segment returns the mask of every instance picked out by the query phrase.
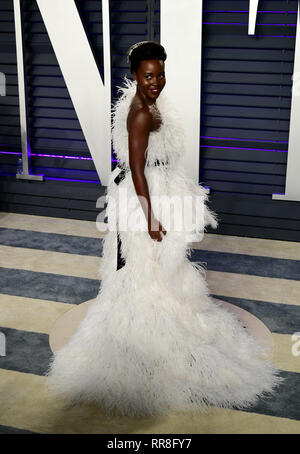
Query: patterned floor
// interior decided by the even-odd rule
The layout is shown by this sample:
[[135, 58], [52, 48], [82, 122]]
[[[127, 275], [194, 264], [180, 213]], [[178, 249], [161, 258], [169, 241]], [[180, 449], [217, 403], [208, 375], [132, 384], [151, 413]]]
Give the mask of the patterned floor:
[[166, 417], [137, 419], [121, 418], [108, 419], [97, 406], [83, 405], [67, 410], [63, 404], [50, 398], [44, 386], [44, 373], [51, 354], [48, 340], [51, 329], [56, 320], [72, 307], [95, 297], [98, 291], [98, 268], [102, 253], [101, 234], [93, 222], [26, 215], [0, 212], [0, 354], [0, 405], [0, 433], [75, 433], [137, 434], [148, 433], [191, 434], [300, 433], [300, 344], [295, 343], [300, 339], [300, 243], [207, 234], [202, 242], [194, 245], [194, 252], [191, 259], [206, 262], [207, 279], [212, 295], [246, 309], [262, 320], [271, 331], [276, 345], [274, 361], [285, 380], [273, 398], [262, 400], [248, 411], [216, 409], [209, 415], [198, 413], [175, 413]]

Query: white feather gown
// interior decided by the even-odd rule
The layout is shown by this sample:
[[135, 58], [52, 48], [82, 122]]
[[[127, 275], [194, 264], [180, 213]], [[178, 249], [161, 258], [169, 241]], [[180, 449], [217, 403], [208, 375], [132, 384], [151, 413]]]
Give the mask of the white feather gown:
[[[66, 398], [71, 404], [81, 401], [97, 403], [109, 415], [116, 411], [129, 416], [141, 416], [167, 413], [171, 411], [203, 410], [211, 406], [245, 408], [255, 403], [259, 397], [270, 395], [282, 380], [272, 362], [266, 359], [264, 347], [248, 334], [236, 317], [211, 298], [202, 265], [189, 261], [189, 241], [201, 240], [206, 225], [217, 226], [216, 215], [206, 206], [207, 192], [201, 185], [196, 185], [183, 171], [184, 136], [179, 117], [163, 91], [156, 102], [162, 118], [162, 124], [159, 130], [150, 133], [148, 145], [145, 172], [154, 213], [168, 232], [160, 243], [151, 239], [146, 228], [136, 228], [137, 223], [146, 227], [146, 222], [129, 170], [118, 186], [114, 181], [120, 171], [118, 167], [112, 172], [107, 191], [107, 211], [109, 220], [113, 219], [113, 200], [117, 207], [116, 224], [122, 243], [121, 255], [126, 261], [125, 266], [117, 270], [117, 228], [109, 230], [105, 236], [99, 271], [101, 287], [95, 301], [67, 344], [53, 354], [46, 374], [46, 384], [55, 396]], [[136, 83], [125, 76], [120, 96], [114, 106], [112, 114], [113, 121], [112, 136], [114, 149], [119, 160], [129, 168], [128, 137], [126, 122], [129, 107], [136, 90]], [[193, 231], [175, 231], [175, 215], [171, 216], [169, 231], [165, 226], [168, 214], [166, 209], [160, 211], [153, 195], [181, 196], [190, 195], [197, 204], [201, 199], [202, 221], [196, 218], [194, 204], [192, 210], [193, 219], [197, 221]], [[169, 161], [168, 165], [153, 166], [155, 159]], [[130, 227], [125, 228], [120, 224], [131, 217]], [[121, 192], [123, 198], [118, 202]]]

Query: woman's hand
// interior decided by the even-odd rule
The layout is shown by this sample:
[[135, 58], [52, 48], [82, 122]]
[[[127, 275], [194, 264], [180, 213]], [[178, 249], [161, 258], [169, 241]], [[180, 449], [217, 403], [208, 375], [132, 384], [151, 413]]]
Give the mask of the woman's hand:
[[152, 218], [151, 225], [148, 222], [148, 232], [150, 236], [153, 240], [160, 241], [158, 242], [162, 241], [163, 237], [161, 234], [162, 231], [163, 235], [164, 235], [167, 233], [160, 223], [156, 218]]

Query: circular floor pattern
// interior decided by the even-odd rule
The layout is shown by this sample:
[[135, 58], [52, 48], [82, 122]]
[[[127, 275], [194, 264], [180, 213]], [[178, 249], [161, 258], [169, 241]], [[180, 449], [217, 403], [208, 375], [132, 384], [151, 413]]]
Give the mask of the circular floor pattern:
[[[52, 329], [49, 336], [49, 342], [51, 350], [54, 352], [58, 350], [66, 344], [71, 337], [76, 331], [79, 324], [85, 316], [89, 308], [96, 299], [92, 299], [76, 306], [67, 312], [57, 320]], [[222, 307], [231, 312], [241, 321], [248, 333], [254, 337], [261, 343], [270, 349], [269, 358], [273, 356], [274, 343], [273, 338], [271, 333], [264, 323], [252, 314], [241, 308], [230, 303], [213, 298], [216, 302], [221, 303]]]

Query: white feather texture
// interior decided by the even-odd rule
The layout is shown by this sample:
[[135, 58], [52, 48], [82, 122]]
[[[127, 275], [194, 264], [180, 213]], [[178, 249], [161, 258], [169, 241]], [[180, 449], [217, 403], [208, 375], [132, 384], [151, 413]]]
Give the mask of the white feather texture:
[[[125, 266], [117, 271], [117, 235], [115, 230], [109, 230], [105, 236], [99, 271], [101, 287], [95, 301], [67, 344], [53, 355], [46, 376], [46, 384], [56, 397], [67, 398], [71, 404], [83, 401], [96, 403], [109, 415], [117, 412], [129, 416], [143, 416], [167, 413], [171, 411], [204, 410], [211, 406], [245, 408], [255, 403], [259, 397], [270, 395], [282, 380], [277, 369], [266, 357], [267, 350], [247, 333], [237, 318], [211, 298], [205, 278], [205, 267], [189, 260], [189, 248], [190, 232], [174, 230], [174, 213], [166, 235], [161, 242], [152, 240], [146, 229], [120, 228], [120, 218], [127, 219], [135, 214], [145, 227], [145, 220], [129, 171], [118, 186], [113, 180], [121, 170], [117, 167], [111, 175], [107, 191], [107, 207], [108, 217], [122, 190], [127, 193], [125, 199], [117, 204], [119, 209], [116, 219], [122, 243], [122, 255], [126, 261]], [[191, 196], [198, 204], [200, 196], [204, 219], [195, 226], [192, 236], [201, 239], [206, 225], [217, 226], [217, 217], [206, 205], [207, 191], [187, 177], [183, 169], [184, 135], [178, 115], [162, 91], [156, 103], [163, 120], [160, 130], [150, 133], [147, 151], [147, 164], [145, 171], [154, 213], [163, 225], [167, 220], [167, 210], [160, 212], [153, 196]], [[126, 121], [131, 101], [136, 91], [136, 84], [125, 77], [120, 97], [114, 105], [112, 136], [114, 149], [118, 159], [129, 168], [128, 136]], [[153, 166], [155, 159], [170, 161], [168, 166]], [[137, 204], [132, 207], [126, 206], [130, 196]]]

